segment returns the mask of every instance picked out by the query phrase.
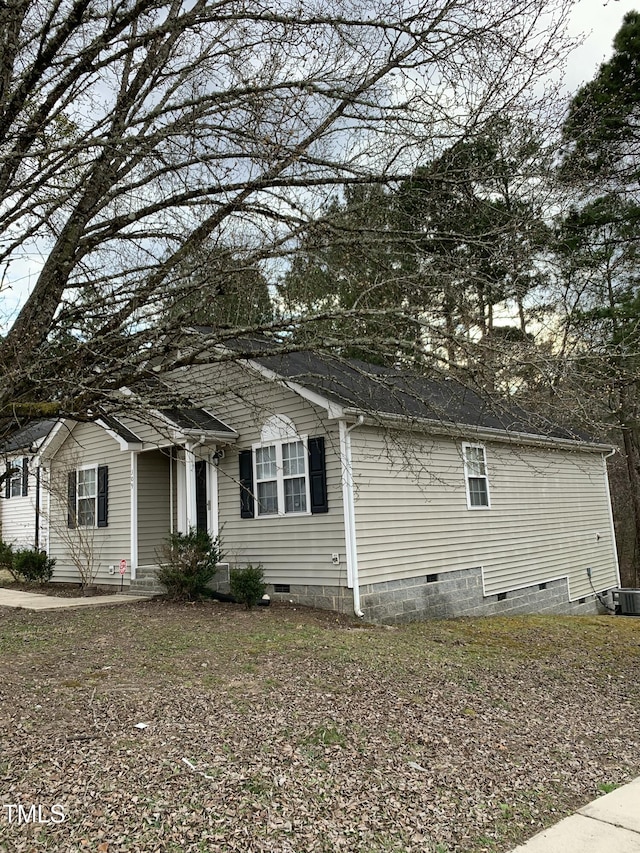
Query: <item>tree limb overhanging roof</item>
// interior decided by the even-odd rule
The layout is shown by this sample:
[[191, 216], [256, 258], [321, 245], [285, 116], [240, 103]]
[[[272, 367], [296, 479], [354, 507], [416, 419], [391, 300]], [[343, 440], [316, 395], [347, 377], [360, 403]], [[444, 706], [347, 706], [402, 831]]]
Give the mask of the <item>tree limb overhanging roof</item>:
[[[428, 378], [409, 368], [385, 367], [361, 361], [305, 351], [282, 351], [270, 341], [254, 341], [254, 350], [248, 357], [256, 364], [286, 381], [307, 389], [351, 412], [357, 411], [381, 420], [404, 420], [407, 424], [440, 426], [447, 430], [471, 428], [478, 431], [502, 432], [511, 438], [529, 437], [546, 441], [569, 442], [601, 448], [609, 448], [584, 432], [553, 423], [541, 415], [528, 412], [515, 404], [504, 402], [489, 394], [485, 396], [445, 373]], [[243, 350], [247, 352], [247, 341], [242, 341]]]
[[49, 434], [57, 422], [57, 419], [46, 419], [33, 422], [17, 432], [6, 442], [0, 446], [0, 453], [7, 454], [16, 451], [30, 449], [34, 443], [39, 442]]
[[232, 436], [237, 435], [234, 430], [204, 409], [203, 408], [183, 408], [161, 409], [161, 414], [173, 423], [181, 430], [188, 433], [205, 432], [229, 434], [227, 435]]

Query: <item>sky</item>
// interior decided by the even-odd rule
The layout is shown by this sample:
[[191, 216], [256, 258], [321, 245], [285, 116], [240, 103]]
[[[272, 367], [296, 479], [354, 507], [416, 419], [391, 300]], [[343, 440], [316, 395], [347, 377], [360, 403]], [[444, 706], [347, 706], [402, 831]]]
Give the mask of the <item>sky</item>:
[[640, 0], [579, 0], [574, 8], [571, 19], [571, 35], [576, 36], [582, 33], [586, 36], [584, 43], [572, 53], [567, 65], [565, 84], [568, 91], [573, 92], [582, 84], [593, 78], [599, 66], [611, 57], [613, 40], [622, 23], [624, 15], [629, 11], [640, 10]]
[[[578, 0], [571, 16], [570, 32], [572, 36], [584, 35], [584, 43], [572, 53], [567, 63], [564, 81], [564, 87], [568, 95], [575, 92], [583, 83], [593, 78], [599, 66], [611, 56], [613, 38], [620, 27], [625, 13], [636, 9], [640, 11], [640, 0]], [[0, 334], [5, 330], [7, 320], [14, 315], [30, 290], [43, 263], [43, 259], [35, 256], [24, 257], [23, 263], [13, 265], [14, 285], [11, 290], [2, 292], [0, 296]]]

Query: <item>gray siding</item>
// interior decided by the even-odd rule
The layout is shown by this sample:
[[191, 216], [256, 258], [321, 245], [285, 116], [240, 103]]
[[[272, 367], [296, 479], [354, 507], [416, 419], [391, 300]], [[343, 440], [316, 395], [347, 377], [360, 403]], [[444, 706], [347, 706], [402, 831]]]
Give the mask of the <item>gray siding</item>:
[[[191, 375], [189, 391], [202, 404], [209, 402], [214, 413], [240, 433], [237, 443], [226, 448], [225, 456], [218, 468], [219, 496], [219, 513], [223, 559], [232, 564], [261, 563], [265, 570], [265, 578], [271, 583], [346, 585], [346, 567], [341, 472], [339, 458], [339, 436], [337, 424], [328, 424], [325, 413], [287, 389], [273, 383], [266, 382], [239, 368], [224, 367], [215, 378], [209, 372]], [[239, 471], [238, 452], [259, 441], [262, 425], [274, 414], [287, 415], [294, 423], [298, 434], [310, 437], [323, 435], [325, 439], [329, 512], [324, 514], [244, 519], [240, 517]], [[340, 565], [332, 565], [332, 553], [340, 554]]]
[[485, 443], [491, 499], [491, 509], [467, 509], [461, 442], [446, 438], [422, 439], [399, 435], [386, 440], [374, 430], [364, 427], [351, 432], [356, 486], [356, 521], [361, 584], [369, 584], [481, 566], [486, 596], [567, 576], [572, 600], [592, 593], [586, 568], [591, 567], [594, 586], [599, 591], [617, 585], [615, 549], [612, 534], [603, 459], [599, 454], [526, 448], [496, 443]]
[[[130, 542], [131, 472], [131, 454], [120, 450], [119, 444], [96, 424], [76, 424], [53, 460], [51, 466], [52, 481], [50, 535], [50, 554], [57, 560], [53, 580], [67, 582], [80, 582], [79, 572], [74, 564], [73, 555], [86, 551], [88, 546], [92, 547], [97, 567], [96, 582], [100, 584], [120, 584], [119, 564], [121, 559], [126, 559], [129, 568], [125, 576], [125, 583], [129, 583], [131, 561]], [[108, 526], [104, 528], [88, 528], [73, 530], [67, 528], [66, 486], [68, 472], [81, 466], [107, 464], [109, 481], [108, 502]], [[109, 565], [116, 565], [115, 575], [109, 573]]]
[[156, 556], [169, 533], [171, 508], [170, 495], [170, 460], [167, 452], [157, 451], [140, 452], [137, 456], [138, 476], [138, 566], [154, 565], [158, 562]]

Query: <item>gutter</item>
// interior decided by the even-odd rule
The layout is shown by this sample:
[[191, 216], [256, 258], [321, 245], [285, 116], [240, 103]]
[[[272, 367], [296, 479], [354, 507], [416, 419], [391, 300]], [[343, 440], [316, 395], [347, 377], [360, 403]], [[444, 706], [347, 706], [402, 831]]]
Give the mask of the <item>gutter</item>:
[[[498, 441], [505, 443], [521, 442], [527, 445], [568, 450], [599, 453], [610, 452], [610, 456], [617, 450], [612, 445], [595, 442], [584, 441], [520, 432], [512, 432], [506, 429], [475, 426], [471, 424], [457, 423], [448, 424], [438, 419], [421, 418], [382, 412], [378, 412], [373, 416], [365, 417], [363, 423], [381, 428], [385, 423], [398, 429], [415, 430], [422, 430], [431, 434], [447, 436], [460, 439], [472, 435], [477, 438]], [[344, 409], [344, 417], [364, 417], [353, 409]]]
[[353, 612], [359, 618], [363, 618], [365, 614], [361, 611], [358, 569], [357, 539], [356, 534], [352, 457], [350, 433], [365, 422], [364, 415], [359, 414], [355, 423], [348, 427], [343, 419], [339, 421], [340, 452], [342, 471], [343, 501], [348, 586], [352, 586], [353, 594]]

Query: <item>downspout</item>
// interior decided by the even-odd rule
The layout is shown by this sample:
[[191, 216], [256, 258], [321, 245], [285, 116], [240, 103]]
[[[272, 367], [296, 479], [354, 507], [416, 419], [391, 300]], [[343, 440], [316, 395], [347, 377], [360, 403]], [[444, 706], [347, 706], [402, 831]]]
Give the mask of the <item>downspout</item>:
[[364, 415], [359, 415], [355, 423], [348, 427], [343, 419], [339, 422], [343, 491], [343, 501], [348, 584], [353, 588], [353, 609], [356, 616], [360, 618], [365, 617], [360, 605], [357, 545], [354, 496], [353, 471], [352, 456], [350, 434], [354, 429], [364, 423]]
[[[170, 497], [169, 501], [170, 507], [170, 533], [172, 534], [175, 532], [174, 527], [174, 456], [175, 458], [174, 446], [171, 445], [169, 459], [169, 483]], [[176, 466], [177, 464], [177, 458], [176, 460]]]
[[602, 455], [606, 492], [607, 498], [613, 549], [613, 555], [615, 560], [617, 583], [619, 589], [621, 586], [620, 569], [617, 550], [617, 544], [616, 540], [614, 519], [611, 498], [611, 493], [609, 484], [607, 464], [607, 460], [613, 456], [617, 451], [616, 447], [608, 453]]
[[41, 490], [41, 482], [40, 478], [41, 474], [40, 464], [38, 464], [36, 470], [36, 481], [35, 504], [35, 549], [40, 551], [40, 512]]
[[130, 581], [136, 580], [139, 555], [138, 542], [138, 451], [130, 451], [130, 568]]

